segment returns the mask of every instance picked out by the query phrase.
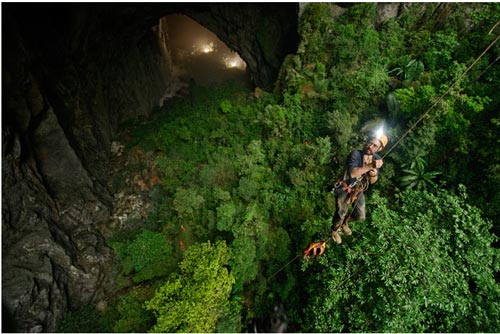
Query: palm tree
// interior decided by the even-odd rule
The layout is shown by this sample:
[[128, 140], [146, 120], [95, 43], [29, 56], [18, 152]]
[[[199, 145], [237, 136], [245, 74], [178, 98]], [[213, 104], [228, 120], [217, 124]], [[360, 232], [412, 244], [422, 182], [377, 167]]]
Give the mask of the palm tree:
[[414, 188], [418, 190], [427, 190], [430, 188], [437, 188], [437, 183], [433, 180], [439, 175], [443, 173], [436, 171], [425, 171], [426, 161], [421, 157], [416, 157], [414, 161], [409, 164], [402, 164], [403, 172], [405, 175], [401, 177], [400, 181], [402, 186], [406, 189], [410, 189]]

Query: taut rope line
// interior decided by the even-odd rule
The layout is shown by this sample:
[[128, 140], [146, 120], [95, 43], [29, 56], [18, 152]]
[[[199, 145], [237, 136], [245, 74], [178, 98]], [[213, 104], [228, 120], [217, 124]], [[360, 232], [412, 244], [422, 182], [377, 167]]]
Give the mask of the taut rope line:
[[[476, 64], [496, 43], [500, 39], [500, 35], [498, 35], [493, 42], [490, 43], [485, 49], [468, 67], [448, 88], [428, 109], [403, 135], [398, 139], [382, 157], [383, 159], [392, 152], [397, 145], [427, 116], [430, 112], [451, 90]], [[270, 280], [276, 276], [280, 272], [296, 260], [301, 255], [299, 254], [296, 256], [276, 272], [270, 276], [268, 280]], [[495, 27], [500, 24], [500, 19], [493, 27], [488, 34], [491, 34]], [[324, 242], [328, 245], [329, 238]]]
[[[383, 159], [392, 152], [395, 147], [426, 117], [430, 112], [451, 90], [475, 65], [490, 48], [500, 39], [500, 34], [496, 38], [474, 61], [460, 76], [460, 77], [453, 82], [448, 88], [429, 108], [395, 143], [391, 147], [382, 157]], [[500, 22], [500, 21], [495, 24], [496, 27]]]

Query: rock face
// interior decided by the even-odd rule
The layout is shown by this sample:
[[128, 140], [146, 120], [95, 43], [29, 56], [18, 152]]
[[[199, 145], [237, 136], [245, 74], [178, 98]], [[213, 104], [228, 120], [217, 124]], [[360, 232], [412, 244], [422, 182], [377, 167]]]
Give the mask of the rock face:
[[168, 47], [168, 33], [162, 17], [168, 14], [179, 13], [189, 15], [215, 33], [246, 60], [256, 84], [265, 87], [271, 84], [286, 53], [292, 52], [296, 38], [296, 6], [292, 4], [275, 5], [261, 4], [154, 4], [44, 3], [8, 3], [3, 5], [2, 126], [2, 301], [3, 331], [39, 332], [53, 332], [66, 309], [99, 302], [112, 287], [108, 273], [113, 256], [98, 228], [109, 221], [113, 197], [106, 185], [112, 140], [121, 121], [143, 115], [148, 115], [168, 90], [172, 64]]

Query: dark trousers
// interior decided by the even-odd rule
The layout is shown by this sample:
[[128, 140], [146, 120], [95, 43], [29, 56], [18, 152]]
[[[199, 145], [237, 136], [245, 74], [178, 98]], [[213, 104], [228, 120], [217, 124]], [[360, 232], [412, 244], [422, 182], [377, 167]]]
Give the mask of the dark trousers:
[[[332, 219], [332, 231], [337, 231], [341, 226], [344, 222], [348, 213], [350, 205], [349, 204], [349, 195], [346, 191], [342, 191], [336, 194], [337, 200], [337, 206], [336, 211]], [[355, 200], [351, 204], [354, 208], [352, 213], [349, 218], [349, 221], [361, 221], [365, 220], [365, 200], [363, 192], [361, 192], [357, 195], [357, 199]]]

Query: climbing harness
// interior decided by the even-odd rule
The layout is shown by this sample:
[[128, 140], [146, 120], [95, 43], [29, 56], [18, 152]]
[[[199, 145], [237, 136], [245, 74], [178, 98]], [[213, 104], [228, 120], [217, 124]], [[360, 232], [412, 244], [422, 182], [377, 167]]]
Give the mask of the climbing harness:
[[337, 181], [334, 185], [331, 192], [335, 194], [338, 194], [342, 192], [346, 192], [349, 194], [353, 193], [358, 183], [362, 181], [362, 177], [359, 177], [349, 184], [346, 181], [342, 180]]
[[347, 191], [347, 192], [349, 196], [349, 204], [357, 200], [359, 193], [364, 192], [369, 188], [369, 183], [366, 179], [364, 174], [354, 181], [349, 185], [349, 191]]

